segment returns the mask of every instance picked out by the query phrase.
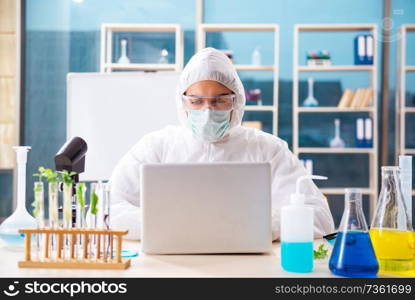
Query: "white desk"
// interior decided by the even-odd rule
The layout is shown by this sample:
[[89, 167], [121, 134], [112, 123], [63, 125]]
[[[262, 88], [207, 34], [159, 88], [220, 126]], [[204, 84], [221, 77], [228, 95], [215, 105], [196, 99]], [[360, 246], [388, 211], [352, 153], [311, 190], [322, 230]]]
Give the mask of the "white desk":
[[[290, 273], [283, 271], [280, 265], [280, 254], [279, 243], [274, 243], [272, 253], [259, 255], [255, 254], [249, 255], [147, 255], [139, 252], [139, 256], [131, 259], [131, 266], [125, 270], [90, 270], [68, 269], [41, 269], [17, 268], [17, 262], [23, 259], [24, 252], [13, 252], [0, 245], [0, 277], [96, 277], [335, 277], [330, 272], [328, 268], [328, 259], [322, 260], [315, 260], [314, 268], [314, 272], [302, 274]], [[138, 242], [126, 241], [123, 245], [123, 249], [140, 249]], [[322, 240], [315, 240], [315, 248], [324, 241]], [[324, 242], [327, 248], [331, 249], [331, 246]]]

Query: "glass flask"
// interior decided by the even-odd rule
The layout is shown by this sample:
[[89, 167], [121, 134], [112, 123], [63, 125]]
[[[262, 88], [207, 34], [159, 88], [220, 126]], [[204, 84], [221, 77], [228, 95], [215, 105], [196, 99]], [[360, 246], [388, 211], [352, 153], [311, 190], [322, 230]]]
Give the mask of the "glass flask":
[[330, 144], [329, 142], [331, 148], [343, 148], [345, 147], [345, 143], [343, 139], [340, 136], [340, 119], [335, 119], [334, 122], [335, 132], [335, 136], [330, 140]]
[[303, 101], [303, 106], [306, 107], [315, 107], [319, 105], [319, 103], [317, 99], [315, 98], [313, 93], [314, 89], [314, 79], [310, 77], [309, 79], [308, 77], [308, 94], [307, 98]]
[[11, 216], [8, 217], [0, 226], [0, 239], [4, 241], [6, 248], [13, 250], [24, 250], [24, 234], [19, 233], [18, 230], [22, 228], [37, 228], [37, 220], [30, 215], [26, 208], [26, 174], [27, 154], [30, 148], [27, 146], [19, 146], [14, 148], [16, 152], [17, 168], [17, 205], [16, 209]]
[[372, 245], [362, 208], [362, 193], [360, 189], [345, 189], [345, 206], [339, 229], [329, 262], [329, 267], [332, 273], [342, 276], [349, 277], [376, 277], [378, 270], [378, 265]]
[[379, 270], [380, 274], [385, 274], [411, 276], [415, 276], [415, 234], [409, 219], [401, 188], [399, 167], [382, 167], [382, 185], [381, 190], [377, 204], [376, 213], [371, 225], [370, 235], [379, 264]]

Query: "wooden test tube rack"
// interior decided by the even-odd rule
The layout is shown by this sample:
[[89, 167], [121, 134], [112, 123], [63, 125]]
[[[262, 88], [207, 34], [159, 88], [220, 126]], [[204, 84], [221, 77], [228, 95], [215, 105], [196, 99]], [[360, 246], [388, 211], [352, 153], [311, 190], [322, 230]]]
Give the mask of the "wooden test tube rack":
[[[127, 234], [129, 230], [121, 231], [98, 229], [61, 229], [42, 228], [40, 229], [20, 229], [19, 232], [25, 234], [25, 260], [18, 262], [18, 267], [23, 268], [65, 268], [88, 269], [125, 269], [129, 267], [131, 263], [131, 259], [127, 259], [123, 260], [121, 254], [123, 236]], [[46, 246], [41, 247], [42, 256], [42, 260], [33, 260], [31, 256], [32, 234], [43, 234]], [[110, 245], [114, 245], [114, 238], [116, 242], [115, 247], [115, 256], [112, 258], [106, 258], [101, 257], [100, 249], [102, 248], [101, 242], [104, 237], [109, 237]], [[96, 257], [89, 257], [88, 246], [90, 237], [94, 235], [97, 237], [96, 248]], [[49, 242], [52, 235], [56, 235], [56, 259], [52, 258], [49, 252]], [[76, 242], [79, 235], [81, 235], [84, 241], [83, 245], [81, 258], [75, 256], [75, 252]], [[63, 259], [64, 238], [65, 234], [69, 236], [69, 248], [70, 258]]]

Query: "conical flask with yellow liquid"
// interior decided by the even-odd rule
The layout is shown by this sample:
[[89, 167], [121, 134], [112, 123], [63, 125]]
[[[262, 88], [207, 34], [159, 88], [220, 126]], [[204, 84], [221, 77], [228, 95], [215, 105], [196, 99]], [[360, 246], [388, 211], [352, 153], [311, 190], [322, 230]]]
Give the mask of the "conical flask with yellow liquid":
[[399, 167], [382, 167], [382, 185], [376, 209], [376, 213], [372, 222], [370, 232], [371, 239], [379, 265], [379, 274], [403, 276], [415, 276], [415, 234], [412, 227], [402, 193], [399, 175], [400, 170]]

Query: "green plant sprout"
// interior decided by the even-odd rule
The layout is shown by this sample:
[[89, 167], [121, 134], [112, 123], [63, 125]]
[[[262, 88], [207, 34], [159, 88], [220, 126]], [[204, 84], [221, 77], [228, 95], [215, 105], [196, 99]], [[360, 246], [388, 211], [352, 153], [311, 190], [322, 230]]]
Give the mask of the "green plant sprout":
[[324, 244], [320, 244], [318, 248], [318, 249], [313, 251], [314, 253], [314, 259], [323, 259], [327, 257], [328, 255], [328, 249], [326, 249], [324, 248]]
[[33, 176], [38, 177], [38, 181], [41, 182], [43, 177], [45, 176], [44, 173], [45, 175], [44, 171], [45, 173], [45, 168], [43, 167], [39, 167], [38, 169], [38, 173], [34, 173]]
[[78, 202], [81, 208], [81, 212], [84, 217], [85, 214], [85, 200], [83, 191], [85, 187], [85, 184], [83, 183], [79, 183], [76, 187], [76, 193]]
[[62, 170], [64, 171], [60, 172], [61, 178], [63, 183], [67, 185], [71, 185], [73, 182], [72, 176], [76, 175], [78, 173], [74, 172], [70, 172], [66, 170]]
[[59, 182], [58, 173], [51, 170], [52, 169], [48, 169], [41, 167], [40, 166], [39, 171], [43, 177], [45, 177], [49, 183], [55, 183]]
[[98, 211], [97, 202], [98, 204], [98, 198], [99, 200], [97, 193], [96, 195], [95, 191], [91, 191], [91, 214], [96, 215]]

